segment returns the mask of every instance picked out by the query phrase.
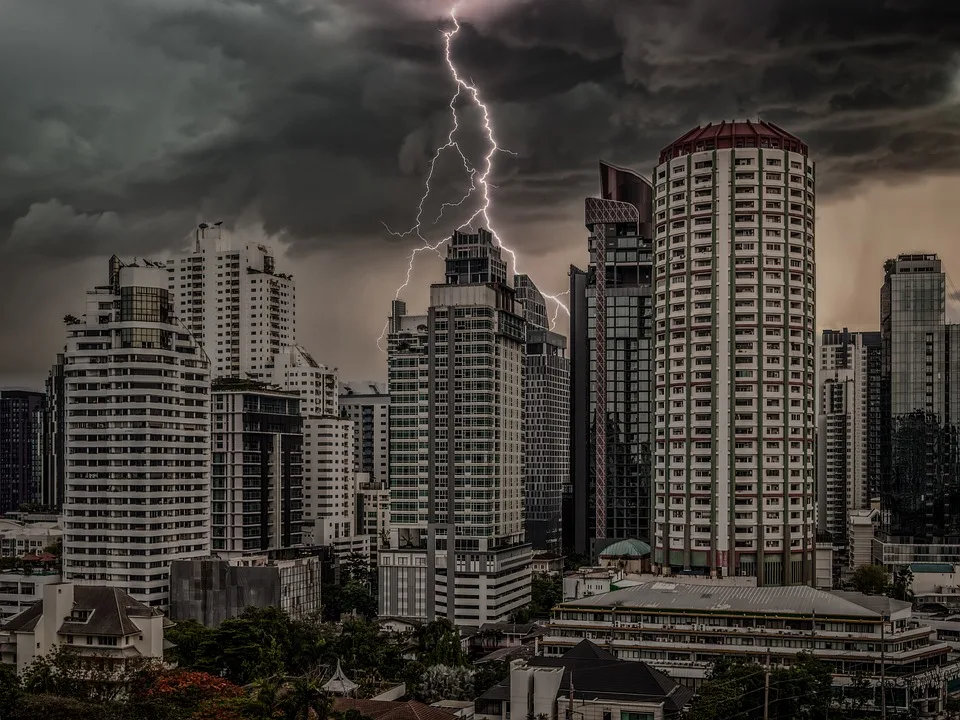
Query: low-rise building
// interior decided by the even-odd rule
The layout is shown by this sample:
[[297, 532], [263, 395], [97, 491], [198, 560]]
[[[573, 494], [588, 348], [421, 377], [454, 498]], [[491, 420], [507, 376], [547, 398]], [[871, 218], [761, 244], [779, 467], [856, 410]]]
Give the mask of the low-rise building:
[[0, 522], [0, 557], [21, 557], [29, 553], [39, 554], [46, 548], [55, 544], [62, 539], [63, 531], [58, 520], [35, 522], [28, 522], [3, 518]]
[[609, 652], [620, 659], [644, 661], [694, 688], [707, 676], [717, 659], [728, 658], [784, 666], [794, 663], [799, 653], [806, 652], [829, 665], [839, 693], [861, 676], [876, 686], [885, 675], [889, 710], [915, 711], [925, 716], [943, 711], [947, 684], [960, 676], [960, 663], [950, 657], [950, 646], [937, 640], [932, 630], [913, 618], [910, 603], [852, 592], [823, 592], [807, 586], [745, 588], [730, 584], [685, 584], [660, 580], [643, 583], [631, 588], [565, 602], [555, 608], [542, 643], [546, 657], [559, 657], [586, 638], [602, 644]]
[[538, 552], [534, 554], [531, 567], [533, 574], [545, 574], [554, 576], [558, 576], [563, 572], [565, 556], [560, 554], [548, 551]]
[[847, 519], [847, 550], [850, 570], [873, 562], [874, 544], [874, 537], [880, 523], [880, 513], [878, 509], [873, 508], [868, 510], [854, 510], [849, 513]]
[[45, 585], [41, 600], [3, 625], [0, 641], [0, 662], [15, 666], [19, 674], [39, 657], [45, 656], [63, 645], [69, 647], [83, 658], [95, 659], [102, 670], [121, 673], [131, 661], [147, 658], [163, 659], [163, 632], [165, 619], [159, 611], [142, 603], [116, 587], [75, 585], [69, 582]]
[[37, 602], [42, 600], [44, 587], [51, 584], [59, 584], [62, 580], [61, 573], [57, 570], [38, 570], [26, 571], [21, 569], [0, 572], [0, 623], [11, 619], [32, 606]]
[[614, 717], [626, 720], [662, 720], [678, 717], [691, 701], [694, 693], [644, 662], [629, 662], [622, 660], [588, 640], [583, 640], [559, 657], [541, 656], [512, 662], [509, 676], [475, 700], [475, 716], [476, 720], [507, 720], [511, 718], [579, 718], [583, 720], [609, 720]]
[[170, 570], [170, 617], [176, 621], [193, 619], [208, 627], [217, 627], [225, 620], [239, 615], [247, 608], [279, 607], [296, 619], [319, 611], [321, 606], [321, 570], [319, 557], [282, 551], [277, 555], [258, 555], [227, 559], [213, 558], [173, 561]]

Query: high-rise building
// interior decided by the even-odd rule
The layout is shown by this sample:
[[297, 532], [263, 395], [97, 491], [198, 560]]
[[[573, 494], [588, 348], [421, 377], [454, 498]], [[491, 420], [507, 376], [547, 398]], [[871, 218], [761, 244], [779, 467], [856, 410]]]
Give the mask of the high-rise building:
[[566, 355], [566, 338], [548, 329], [545, 298], [527, 275], [515, 275], [514, 282], [517, 299], [521, 303], [526, 321], [526, 342], [524, 372], [524, 410], [523, 417], [525, 520], [526, 539], [535, 550], [544, 549], [560, 550], [562, 543], [562, 493], [569, 480], [570, 363]]
[[940, 260], [935, 254], [909, 254], [886, 261], [881, 297], [883, 441], [884, 452], [881, 465], [881, 536], [874, 553], [884, 564], [899, 565], [916, 561], [953, 562], [960, 560], [960, 460], [958, 456], [960, 424], [960, 326], [946, 323], [946, 277]]
[[655, 175], [656, 355], [656, 415], [654, 564], [664, 571], [755, 576], [760, 586], [805, 583], [812, 579], [815, 538], [815, 452], [816, 422], [815, 347], [814, 166], [804, 142], [768, 122], [734, 121], [695, 128], [662, 150]]
[[490, 232], [482, 229], [475, 233], [455, 232], [447, 246], [446, 283], [431, 285], [430, 304], [425, 315], [408, 315], [403, 301], [394, 301], [388, 329], [388, 360], [390, 396], [390, 485], [391, 507], [389, 547], [378, 554], [380, 615], [433, 619], [444, 616], [457, 624], [475, 625], [506, 619], [510, 613], [530, 601], [531, 551], [524, 539], [523, 474], [523, 427], [524, 320], [512, 287], [507, 284], [507, 267]]
[[389, 439], [388, 432], [390, 397], [386, 384], [367, 381], [365, 382], [341, 382], [339, 389], [339, 401], [341, 413], [354, 423], [354, 457], [353, 468], [355, 472], [368, 474], [372, 483], [384, 483], [388, 482]]
[[653, 314], [651, 228], [652, 189], [649, 181], [628, 170], [600, 162], [601, 197], [585, 200], [585, 223], [589, 233], [590, 264], [586, 272], [572, 266], [570, 270], [571, 446], [572, 515], [574, 527], [566, 535], [578, 553], [594, 554], [616, 539], [651, 539], [651, 461]]
[[65, 421], [66, 417], [65, 398], [64, 366], [65, 362], [63, 353], [58, 353], [56, 361], [49, 372], [45, 383], [46, 393], [45, 432], [46, 437], [43, 481], [41, 491], [40, 503], [51, 511], [58, 512], [62, 509], [64, 494], [65, 464], [66, 447], [65, 442]]
[[226, 237], [219, 222], [211, 226], [204, 223], [197, 228], [194, 252], [168, 260], [168, 288], [175, 302], [174, 310], [187, 328], [202, 344], [211, 362], [211, 377], [240, 377], [267, 378], [275, 355], [296, 341], [295, 285], [292, 276], [277, 271], [272, 250], [265, 245]]
[[271, 359], [265, 375], [269, 382], [288, 392], [295, 392], [300, 398], [300, 414], [305, 417], [312, 416], [338, 416], [337, 389], [338, 385], [336, 371], [318, 363], [304, 348], [298, 345], [292, 345], [284, 348]]
[[849, 513], [870, 509], [871, 491], [879, 486], [880, 385], [881, 336], [879, 332], [852, 332], [844, 330], [823, 330], [819, 355], [818, 466], [818, 531], [828, 531], [832, 542], [842, 555], [845, 547]]
[[115, 256], [110, 259], [108, 283], [87, 293], [86, 314], [67, 325], [67, 342], [64, 354], [65, 451], [64, 538], [63, 571], [67, 582], [116, 586], [147, 605], [165, 607], [169, 592], [169, 566], [172, 560], [207, 556], [210, 552], [210, 394], [209, 363], [201, 347], [176, 318], [164, 267], [147, 262], [125, 265]]
[[215, 380], [213, 385], [212, 512], [212, 550], [219, 556], [229, 558], [247, 553], [288, 548], [302, 543], [303, 499], [303, 419], [300, 413], [300, 398], [294, 393], [280, 391], [261, 382], [227, 378]]
[[44, 471], [46, 433], [45, 418], [45, 393], [25, 390], [0, 389], [0, 514], [18, 510], [22, 504], [40, 502]]

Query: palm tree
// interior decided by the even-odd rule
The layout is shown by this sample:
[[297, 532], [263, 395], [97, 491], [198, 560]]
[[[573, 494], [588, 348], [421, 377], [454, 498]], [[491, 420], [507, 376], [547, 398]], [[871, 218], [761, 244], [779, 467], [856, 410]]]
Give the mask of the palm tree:
[[328, 720], [332, 712], [333, 704], [332, 699], [328, 693], [323, 690], [318, 680], [313, 677], [304, 676], [296, 678], [284, 687], [280, 704], [284, 717], [288, 720]]

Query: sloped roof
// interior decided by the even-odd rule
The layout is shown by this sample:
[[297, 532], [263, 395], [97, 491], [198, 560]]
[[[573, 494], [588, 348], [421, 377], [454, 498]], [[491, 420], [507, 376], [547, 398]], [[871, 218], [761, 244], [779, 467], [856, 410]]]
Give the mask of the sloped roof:
[[338, 659], [335, 673], [331, 679], [324, 684], [323, 689], [328, 692], [340, 695], [347, 695], [357, 689], [358, 685], [349, 679], [342, 670], [340, 660]]
[[[601, 647], [588, 640], [583, 640], [561, 657], [536, 656], [529, 660], [529, 665], [535, 667], [553, 667], [565, 669], [557, 695], [569, 696], [572, 692], [575, 699], [593, 700], [602, 699], [635, 702], [663, 703], [668, 714], [676, 714], [688, 704], [693, 696], [693, 691], [677, 683], [667, 675], [640, 661], [620, 660]], [[482, 699], [501, 700], [509, 698], [509, 677], [483, 694]]]
[[381, 701], [338, 697], [334, 699], [333, 707], [336, 712], [344, 712], [352, 708], [357, 710], [363, 715], [370, 717], [374, 720], [455, 720], [456, 715], [442, 708], [428, 705], [415, 701]]
[[634, 539], [626, 539], [613, 543], [605, 548], [599, 553], [599, 557], [643, 557], [648, 555], [652, 552], [650, 545], [642, 541]]
[[[644, 608], [715, 612], [726, 612], [780, 615], [807, 615], [812, 614], [845, 617], [878, 619], [882, 610], [874, 607], [875, 603], [859, 593], [821, 591], [807, 586], [765, 587], [749, 587], [717, 584], [685, 585], [678, 581], [664, 579], [642, 583], [632, 587], [564, 602], [559, 607], [597, 607]], [[901, 609], [901, 601], [891, 600], [893, 610]]]
[[[74, 587], [74, 600], [73, 609], [90, 611], [88, 622], [63, 622], [58, 631], [61, 634], [120, 636], [136, 634], [141, 631], [130, 618], [135, 617], [149, 617], [162, 614], [157, 610], [146, 606], [118, 588], [98, 586], [83, 586], [79, 585]], [[29, 608], [7, 622], [1, 629], [8, 631], [32, 631], [41, 617], [43, 609], [43, 601], [39, 600]]]

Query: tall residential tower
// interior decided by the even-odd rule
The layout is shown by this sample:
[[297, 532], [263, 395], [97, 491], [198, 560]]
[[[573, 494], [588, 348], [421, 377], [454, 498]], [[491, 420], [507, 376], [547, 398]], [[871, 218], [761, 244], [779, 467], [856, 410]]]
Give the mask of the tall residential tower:
[[803, 142], [768, 122], [735, 121], [695, 128], [662, 150], [655, 177], [656, 329], [656, 419], [654, 563], [664, 571], [755, 576], [761, 586], [806, 583], [812, 578], [815, 535], [815, 348], [814, 165]]
[[220, 223], [210, 225], [203, 223], [198, 227], [193, 252], [170, 260], [167, 264], [168, 288], [175, 303], [174, 309], [184, 324], [202, 344], [211, 362], [211, 377], [249, 377], [267, 379], [274, 357], [296, 341], [296, 322], [295, 286], [292, 276], [277, 271], [272, 250], [265, 245], [228, 237]]
[[530, 600], [531, 550], [524, 538], [523, 459], [523, 386], [525, 335], [524, 318], [513, 288], [507, 284], [507, 267], [490, 233], [482, 229], [475, 233], [455, 232], [447, 247], [446, 283], [431, 285], [430, 304], [425, 315], [409, 316], [403, 301], [394, 301], [388, 330], [388, 359], [390, 395], [390, 487], [391, 507], [389, 548], [379, 552], [380, 615], [431, 619], [445, 617], [457, 624], [474, 625], [503, 620]]
[[143, 603], [164, 608], [169, 598], [169, 568], [171, 561], [210, 555], [210, 394], [209, 363], [201, 347], [176, 318], [164, 268], [146, 261], [126, 266], [115, 256], [110, 259], [108, 283], [87, 293], [86, 314], [67, 325], [67, 344], [64, 352], [65, 472], [63, 572], [65, 581], [118, 587]]
[[569, 428], [570, 363], [566, 355], [566, 338], [548, 329], [545, 298], [527, 275], [516, 275], [514, 281], [518, 301], [522, 303], [526, 326], [526, 342], [524, 372], [524, 413], [523, 417], [525, 516], [526, 539], [535, 550], [550, 549], [558, 551], [562, 548], [562, 506], [563, 488], [568, 484], [570, 463]]

